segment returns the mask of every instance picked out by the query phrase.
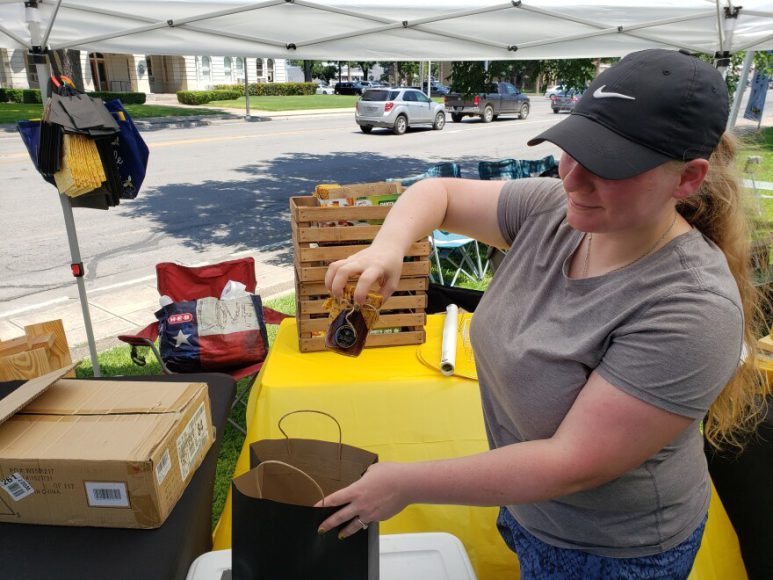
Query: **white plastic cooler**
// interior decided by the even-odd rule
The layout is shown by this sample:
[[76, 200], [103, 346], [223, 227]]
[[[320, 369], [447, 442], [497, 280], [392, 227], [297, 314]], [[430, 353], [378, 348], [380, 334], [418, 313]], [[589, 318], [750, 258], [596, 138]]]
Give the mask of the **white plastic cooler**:
[[[453, 535], [446, 533], [417, 533], [413, 534], [380, 535], [380, 580], [477, 580], [465, 549], [460, 540]], [[187, 580], [222, 580], [224, 573], [229, 573], [231, 569], [231, 550], [222, 550], [203, 554], [192, 563], [187, 576]]]

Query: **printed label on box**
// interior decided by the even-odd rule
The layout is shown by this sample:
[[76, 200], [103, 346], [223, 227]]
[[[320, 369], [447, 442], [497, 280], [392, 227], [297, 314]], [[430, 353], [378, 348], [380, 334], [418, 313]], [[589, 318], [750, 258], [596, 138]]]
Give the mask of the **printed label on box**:
[[99, 507], [126, 508], [130, 507], [127, 488], [125, 483], [121, 482], [84, 482], [85, 488], [87, 495], [89, 507]]
[[15, 501], [19, 501], [24, 498], [35, 493], [35, 491], [29, 483], [22, 477], [20, 473], [16, 472], [10, 476], [0, 481], [0, 485], [10, 496]]
[[183, 481], [187, 478], [195, 463], [197, 457], [201, 449], [208, 439], [208, 423], [205, 411], [204, 403], [202, 403], [194, 414], [177, 440], [178, 457]]
[[166, 449], [159, 462], [155, 467], [155, 471], [157, 482], [160, 486], [168, 474], [171, 468], [171, 461], [169, 449]]

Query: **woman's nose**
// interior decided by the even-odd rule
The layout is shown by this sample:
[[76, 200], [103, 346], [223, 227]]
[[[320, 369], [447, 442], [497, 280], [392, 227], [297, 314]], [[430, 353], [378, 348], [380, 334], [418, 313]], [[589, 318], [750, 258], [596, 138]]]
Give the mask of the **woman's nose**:
[[575, 160], [565, 155], [561, 162], [562, 166], [561, 177], [566, 190], [574, 190], [587, 188], [595, 176]]

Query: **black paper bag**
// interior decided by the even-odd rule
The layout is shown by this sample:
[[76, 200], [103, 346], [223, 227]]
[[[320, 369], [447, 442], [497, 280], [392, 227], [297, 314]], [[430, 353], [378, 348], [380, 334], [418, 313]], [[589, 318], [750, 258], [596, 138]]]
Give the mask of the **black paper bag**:
[[317, 531], [320, 524], [341, 507], [313, 507], [321, 498], [358, 480], [369, 466], [377, 461], [377, 455], [339, 442], [286, 438], [279, 440], [264, 440], [250, 445], [251, 471], [233, 480], [232, 497], [232, 553], [233, 580], [379, 580], [378, 523], [371, 523], [367, 528], [343, 540], [338, 539], [338, 528], [320, 536]]

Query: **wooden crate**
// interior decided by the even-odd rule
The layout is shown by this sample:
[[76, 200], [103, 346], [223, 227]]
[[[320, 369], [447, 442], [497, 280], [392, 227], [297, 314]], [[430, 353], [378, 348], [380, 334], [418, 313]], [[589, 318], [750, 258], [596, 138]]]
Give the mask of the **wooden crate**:
[[[323, 282], [327, 268], [331, 262], [347, 257], [368, 246], [380, 229], [380, 225], [320, 226], [331, 222], [350, 221], [383, 220], [392, 206], [320, 207], [318, 198], [311, 196], [299, 196], [290, 198], [292, 229], [295, 256], [296, 312], [300, 349], [303, 353], [324, 350], [325, 335], [329, 326], [328, 313], [323, 310], [323, 302], [330, 296]], [[430, 269], [429, 256], [431, 249], [428, 239], [414, 242], [407, 254], [398, 288], [382, 307], [379, 319], [366, 340], [366, 347], [421, 344], [425, 341], [425, 332], [428, 280]]]

